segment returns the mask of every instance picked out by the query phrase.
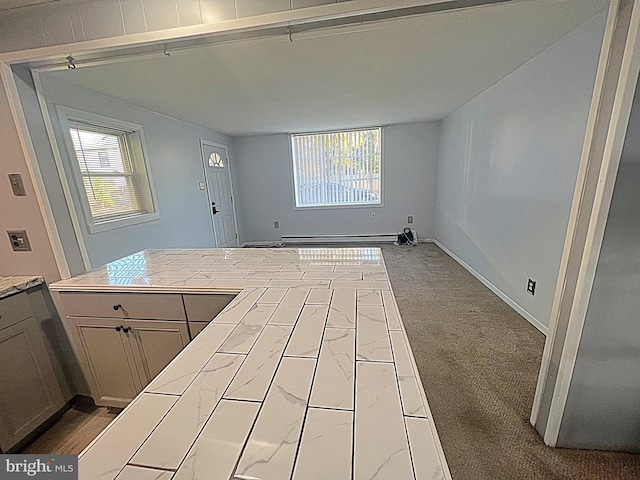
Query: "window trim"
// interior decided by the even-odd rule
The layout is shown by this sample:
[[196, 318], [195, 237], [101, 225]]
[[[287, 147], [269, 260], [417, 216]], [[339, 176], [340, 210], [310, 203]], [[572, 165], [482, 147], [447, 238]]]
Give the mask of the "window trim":
[[[302, 132], [290, 133], [286, 135], [288, 143], [289, 159], [289, 164], [291, 180], [292, 207], [294, 211], [333, 210], [370, 208], [381, 208], [385, 206], [384, 183], [385, 185], [385, 163], [384, 159], [385, 155], [385, 134], [387, 127], [378, 125], [379, 126], [371, 126], [341, 129], [336, 129], [320, 131]], [[372, 204], [355, 204], [333, 205], [299, 206], [296, 205], [296, 177], [293, 153], [293, 136], [328, 134], [368, 130], [380, 129], [380, 203]]]
[[[72, 179], [72, 189], [70, 201], [79, 203], [85, 220], [84, 225], [90, 235], [97, 234], [121, 228], [159, 220], [160, 214], [155, 189], [148, 158], [143, 127], [137, 124], [56, 104], [56, 109], [58, 114], [66, 155], [63, 155], [63, 169], [68, 170], [63, 173]], [[125, 132], [131, 132], [129, 140], [133, 151], [132, 158], [135, 170], [139, 171], [141, 166], [144, 171], [144, 176], [140, 176], [141, 198], [148, 212], [104, 221], [96, 222], [92, 215], [91, 210], [70, 132], [71, 124], [75, 123], [108, 130], [112, 129], [114, 134], [121, 134]]]

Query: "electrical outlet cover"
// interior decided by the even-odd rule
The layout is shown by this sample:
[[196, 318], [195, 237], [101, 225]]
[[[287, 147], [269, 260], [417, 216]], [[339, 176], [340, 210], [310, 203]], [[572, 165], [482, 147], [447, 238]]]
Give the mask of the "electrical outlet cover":
[[27, 234], [26, 230], [13, 230], [11, 231], [7, 231], [12, 248], [15, 251], [32, 251], [30, 244]]
[[531, 279], [528, 279], [527, 290], [528, 293], [532, 295], [535, 295], [536, 283], [537, 282]]

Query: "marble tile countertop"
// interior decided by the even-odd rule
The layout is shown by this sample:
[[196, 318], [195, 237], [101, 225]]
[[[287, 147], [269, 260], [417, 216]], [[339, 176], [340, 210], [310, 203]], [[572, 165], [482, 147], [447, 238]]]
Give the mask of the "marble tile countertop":
[[50, 285], [51, 290], [202, 292], [232, 291], [240, 294], [140, 393], [80, 456], [79, 471], [81, 480], [203, 479], [310, 480], [366, 479], [413, 480], [451, 479], [388, 278], [381, 251], [377, 248], [147, 250], [130, 256], [83, 275]]
[[42, 284], [44, 283], [44, 278], [40, 276], [0, 276], [0, 299]]

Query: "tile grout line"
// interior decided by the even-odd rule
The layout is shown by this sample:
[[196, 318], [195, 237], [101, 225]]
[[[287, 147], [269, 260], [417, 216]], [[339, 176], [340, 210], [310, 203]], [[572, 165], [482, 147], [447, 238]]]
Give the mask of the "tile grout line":
[[[417, 478], [411, 445], [408, 432], [408, 428], [406, 424], [405, 406], [404, 405], [403, 397], [400, 385], [400, 379], [398, 373], [397, 360], [397, 356], [390, 337], [389, 331], [386, 332], [389, 338], [391, 353], [392, 353], [394, 373], [396, 381], [396, 388], [400, 402], [400, 408], [402, 416], [402, 424], [403, 424], [408, 451], [414, 478], [414, 480]], [[384, 311], [385, 317], [385, 321], [387, 320], [386, 311]]]
[[354, 322], [354, 357], [353, 361], [354, 367], [354, 374], [353, 387], [354, 393], [352, 427], [352, 454], [351, 480], [355, 480], [355, 465], [356, 431], [357, 398], [357, 368], [358, 346], [358, 313], [357, 292], [357, 288], [354, 292], [354, 309], [355, 313]]
[[244, 364], [248, 356], [247, 353], [236, 371], [228, 383], [206, 420], [202, 423], [202, 427], [197, 434], [194, 440], [189, 447], [185, 455], [179, 463], [175, 471], [177, 473], [180, 468], [188, 456], [191, 450], [201, 435], [208, 423], [220, 404], [223, 399], [226, 392], [233, 381]]
[[128, 463], [139, 450], [158, 427], [175, 406], [178, 402], [179, 398], [178, 398], [157, 423], [140, 444], [135, 450], [133, 454], [129, 457], [118, 471], [116, 477], [127, 467]]
[[300, 316], [302, 309], [301, 309], [292, 327], [291, 332], [283, 349], [283, 353], [280, 357], [280, 359], [268, 386], [263, 400], [260, 405], [253, 422], [248, 432], [245, 440], [232, 470], [231, 478], [234, 477], [239, 464], [243, 456], [252, 433], [259, 418], [276, 376], [284, 358], [284, 354], [293, 334], [293, 332]]
[[[309, 409], [309, 404], [313, 390], [316, 375], [319, 363], [320, 354], [322, 349], [326, 326], [328, 320], [329, 308], [327, 307], [318, 352], [315, 363], [307, 398], [304, 414], [302, 420], [301, 428], [296, 448], [296, 451], [293, 458], [293, 464], [291, 468], [291, 472], [288, 478], [292, 479], [297, 465], [299, 453], [301, 446], [303, 436]], [[309, 296], [311, 291], [309, 290]]]

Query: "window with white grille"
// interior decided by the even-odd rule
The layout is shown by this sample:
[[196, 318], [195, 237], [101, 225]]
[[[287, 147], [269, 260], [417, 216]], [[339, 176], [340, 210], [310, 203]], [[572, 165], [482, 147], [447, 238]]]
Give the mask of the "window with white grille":
[[292, 135], [292, 153], [294, 177], [295, 203], [296, 208], [371, 205], [381, 205], [381, 128], [331, 132], [299, 135]]
[[141, 127], [112, 119], [59, 107], [66, 135], [70, 160], [81, 208], [84, 214], [88, 230], [93, 233], [152, 220], [158, 218], [153, 198], [153, 192], [146, 166], [141, 135]]

